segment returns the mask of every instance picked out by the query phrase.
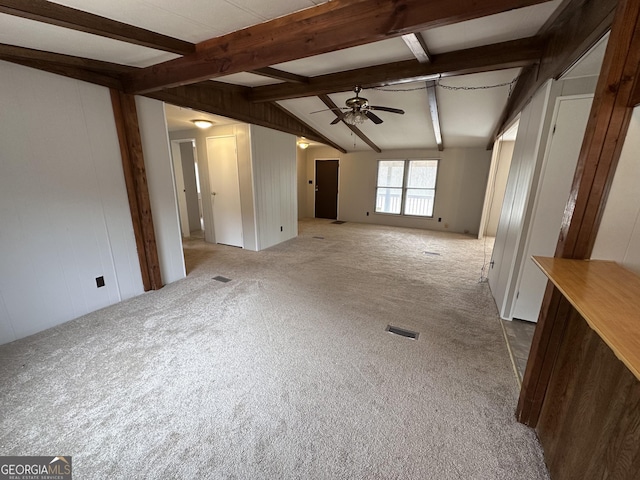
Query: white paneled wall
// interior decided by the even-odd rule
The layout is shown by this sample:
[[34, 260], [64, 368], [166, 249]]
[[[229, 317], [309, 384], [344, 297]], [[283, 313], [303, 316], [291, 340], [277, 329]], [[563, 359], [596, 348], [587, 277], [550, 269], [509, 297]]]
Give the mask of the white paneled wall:
[[251, 125], [251, 150], [254, 184], [255, 214], [258, 245], [258, 251], [297, 236], [297, 184], [296, 161], [296, 138], [292, 135], [261, 127]]
[[640, 158], [638, 154], [640, 150], [640, 108], [636, 107], [633, 113], [628, 132], [614, 178], [592, 254], [593, 259], [613, 260], [640, 275], [640, 196], [639, 192], [640, 178]]
[[[122, 168], [122, 161], [109, 92], [106, 88], [0, 61], [0, 344], [33, 334], [98, 309], [143, 293], [143, 286]], [[163, 281], [167, 283], [184, 277], [184, 270], [172, 169], [162, 102], [140, 98], [137, 105]], [[95, 278], [104, 276], [105, 286], [98, 289]]]
[[522, 111], [499, 222], [488, 277], [489, 284], [501, 317], [511, 319], [509, 313], [516, 287], [515, 282], [520, 266], [525, 240], [522, 235], [528, 224], [528, 216], [533, 204], [532, 184], [537, 181], [541, 160], [542, 143], [546, 143], [550, 121], [544, 123], [549, 109], [552, 82], [547, 82], [536, 94], [528, 105]]
[[[0, 62], [0, 211], [0, 344], [23, 337], [143, 292], [109, 91], [104, 88], [28, 68]], [[105, 287], [97, 288], [95, 278], [104, 275]]]

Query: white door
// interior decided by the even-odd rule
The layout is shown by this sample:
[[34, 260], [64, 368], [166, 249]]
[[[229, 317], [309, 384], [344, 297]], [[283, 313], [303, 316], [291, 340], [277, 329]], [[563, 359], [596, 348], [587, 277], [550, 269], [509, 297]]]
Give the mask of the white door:
[[552, 134], [544, 163], [531, 226], [524, 257], [524, 263], [513, 310], [513, 318], [537, 322], [547, 282], [547, 278], [529, 257], [533, 255], [554, 256], [564, 212], [569, 195], [592, 103], [592, 96], [558, 98], [556, 105], [553, 120]]
[[239, 247], [243, 247], [243, 240], [242, 217], [240, 197], [236, 141], [235, 136], [226, 136], [222, 137], [207, 137], [207, 151], [209, 166], [209, 182], [210, 186], [214, 228], [216, 243], [220, 243]]

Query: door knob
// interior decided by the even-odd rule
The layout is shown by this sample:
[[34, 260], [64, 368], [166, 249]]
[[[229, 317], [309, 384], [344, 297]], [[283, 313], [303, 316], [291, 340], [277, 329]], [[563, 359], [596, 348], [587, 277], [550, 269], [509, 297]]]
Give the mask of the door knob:
[[216, 195], [216, 192], [211, 192], [211, 195], [214, 196]]

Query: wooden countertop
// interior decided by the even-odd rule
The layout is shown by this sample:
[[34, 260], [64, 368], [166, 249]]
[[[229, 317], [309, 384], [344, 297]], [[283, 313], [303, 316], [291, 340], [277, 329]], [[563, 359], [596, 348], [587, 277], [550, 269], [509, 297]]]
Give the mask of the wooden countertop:
[[640, 380], [640, 276], [611, 261], [589, 260], [578, 260], [535, 256], [533, 260], [583, 317], [634, 375]]

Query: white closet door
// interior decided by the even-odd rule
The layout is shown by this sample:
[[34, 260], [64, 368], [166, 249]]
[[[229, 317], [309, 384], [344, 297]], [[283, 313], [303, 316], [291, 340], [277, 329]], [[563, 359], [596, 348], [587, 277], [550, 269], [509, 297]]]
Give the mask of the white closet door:
[[524, 258], [524, 264], [512, 313], [513, 318], [536, 322], [541, 306], [547, 282], [546, 277], [532, 261], [530, 256], [554, 256], [565, 207], [568, 199], [591, 107], [592, 95], [579, 97], [559, 97], [557, 101], [552, 122], [552, 134], [544, 163], [526, 248]]
[[243, 247], [243, 234], [237, 157], [236, 136], [224, 136], [207, 138], [207, 150], [209, 165], [209, 176], [211, 192], [211, 198], [214, 220], [215, 242], [233, 246]]

